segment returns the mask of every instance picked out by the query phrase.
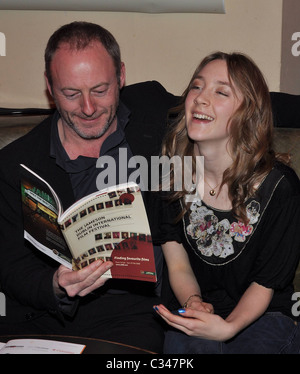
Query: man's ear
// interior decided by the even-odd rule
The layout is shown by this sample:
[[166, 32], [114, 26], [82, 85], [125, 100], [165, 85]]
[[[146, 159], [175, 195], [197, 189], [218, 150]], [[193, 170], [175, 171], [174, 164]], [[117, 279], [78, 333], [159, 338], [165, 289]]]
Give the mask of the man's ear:
[[126, 76], [126, 72], [125, 65], [122, 61], [121, 64], [120, 79], [120, 89], [122, 89], [125, 84]]
[[46, 72], [44, 72], [45, 81], [46, 81], [47, 88], [51, 96], [53, 97], [52, 87], [51, 86], [49, 82], [49, 80], [47, 76]]

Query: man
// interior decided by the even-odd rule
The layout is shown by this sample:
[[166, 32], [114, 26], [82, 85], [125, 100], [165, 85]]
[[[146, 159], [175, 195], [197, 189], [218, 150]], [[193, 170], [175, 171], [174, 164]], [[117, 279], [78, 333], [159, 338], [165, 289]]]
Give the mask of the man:
[[[97, 190], [96, 179], [100, 171], [95, 164], [100, 155], [110, 155], [118, 162], [119, 148], [125, 148], [129, 159], [133, 155], [140, 155], [147, 158], [158, 153], [168, 109], [176, 104], [176, 98], [165, 91], [158, 83], [152, 82], [125, 87], [125, 66], [121, 61], [119, 47], [112, 35], [100, 26], [84, 22], [74, 22], [59, 29], [50, 37], [45, 53], [47, 87], [55, 102], [57, 111], [28, 134], [0, 151], [0, 281], [2, 292], [6, 294], [7, 317], [0, 319], [0, 333], [60, 334], [102, 338], [137, 346], [157, 352], [162, 350], [163, 331], [151, 308], [158, 302], [154, 286], [146, 282], [110, 280], [100, 277], [114, 264], [107, 262], [97, 261], [76, 273], [55, 263], [24, 240], [20, 187], [19, 164], [24, 163], [52, 185], [62, 200], [64, 209], [80, 198]], [[120, 89], [123, 94], [119, 102]]]

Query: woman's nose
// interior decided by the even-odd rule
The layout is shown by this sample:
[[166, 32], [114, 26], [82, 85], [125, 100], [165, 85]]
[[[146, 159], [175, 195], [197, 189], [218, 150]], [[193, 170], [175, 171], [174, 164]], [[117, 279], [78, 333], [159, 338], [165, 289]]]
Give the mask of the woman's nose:
[[206, 91], [202, 90], [195, 96], [194, 100], [194, 104], [198, 105], [202, 104], [204, 105], [208, 105], [210, 101], [208, 95]]

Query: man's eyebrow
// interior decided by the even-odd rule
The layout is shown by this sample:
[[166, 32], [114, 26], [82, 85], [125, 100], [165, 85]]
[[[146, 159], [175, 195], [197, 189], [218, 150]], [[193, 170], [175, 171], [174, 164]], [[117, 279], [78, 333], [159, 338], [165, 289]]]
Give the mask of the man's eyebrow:
[[61, 91], [66, 91], [67, 90], [74, 91], [78, 91], [80, 90], [75, 88], [69, 87], [65, 87], [61, 88]]
[[[103, 86], [107, 86], [110, 84], [108, 83], [103, 82], [103, 83], [96, 84], [95, 86], [91, 87], [91, 91], [92, 90], [99, 88]], [[62, 91], [67, 90], [75, 91], [79, 91], [81, 90], [73, 87], [64, 87], [61, 89]]]
[[91, 88], [92, 90], [103, 86], [109, 86], [109, 83], [105, 82], [101, 82], [103, 83], [100, 83], [96, 85]]

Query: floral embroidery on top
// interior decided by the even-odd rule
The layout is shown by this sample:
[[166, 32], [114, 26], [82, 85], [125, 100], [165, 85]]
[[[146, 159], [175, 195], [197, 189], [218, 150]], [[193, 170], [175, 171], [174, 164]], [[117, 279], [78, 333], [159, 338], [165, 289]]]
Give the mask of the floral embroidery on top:
[[234, 238], [234, 239], [239, 242], [244, 242], [246, 238], [246, 236], [250, 235], [252, 233], [253, 227], [252, 225], [246, 225], [243, 223], [239, 221], [240, 222], [233, 222], [230, 227], [230, 235], [235, 237]]
[[241, 222], [234, 222], [230, 224], [228, 219], [219, 220], [212, 209], [203, 206], [200, 199], [193, 202], [190, 208], [189, 223], [186, 229], [188, 234], [196, 243], [198, 251], [204, 256], [208, 257], [215, 256], [221, 258], [225, 258], [234, 253], [233, 239], [237, 242], [244, 242], [249, 235], [253, 232], [253, 224], [257, 222], [259, 217], [260, 204], [254, 200], [249, 203], [246, 208], [247, 216], [249, 220], [248, 226]]
[[247, 205], [246, 210], [247, 216], [249, 220], [248, 226], [243, 223], [239, 221], [240, 222], [233, 222], [230, 227], [230, 232], [231, 236], [234, 236], [234, 239], [239, 242], [244, 242], [247, 236], [251, 234], [253, 230], [253, 226], [252, 225], [258, 221], [260, 205], [257, 201], [253, 201]]

